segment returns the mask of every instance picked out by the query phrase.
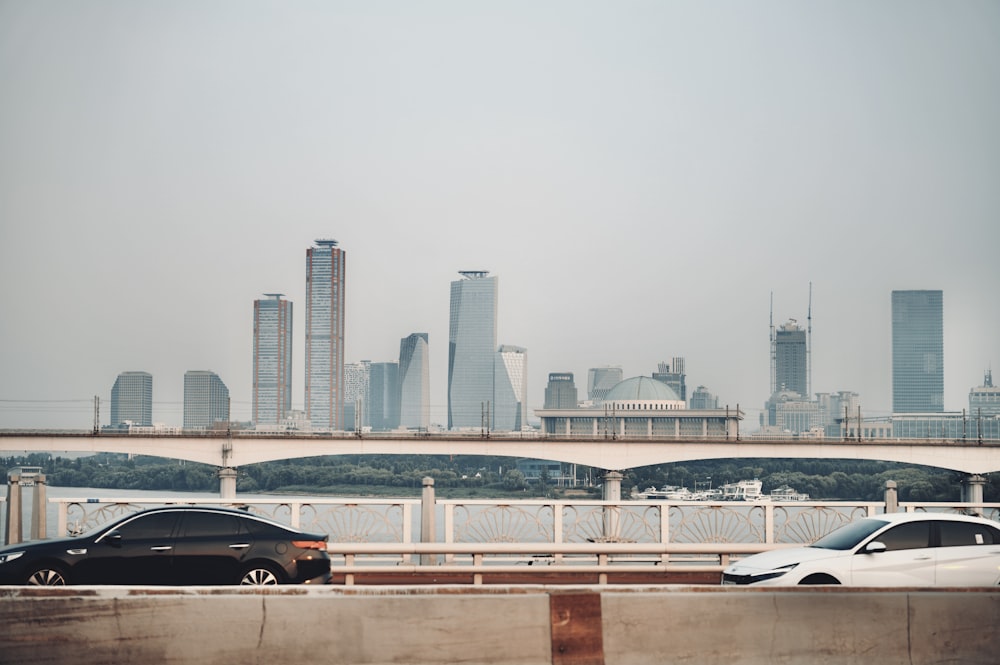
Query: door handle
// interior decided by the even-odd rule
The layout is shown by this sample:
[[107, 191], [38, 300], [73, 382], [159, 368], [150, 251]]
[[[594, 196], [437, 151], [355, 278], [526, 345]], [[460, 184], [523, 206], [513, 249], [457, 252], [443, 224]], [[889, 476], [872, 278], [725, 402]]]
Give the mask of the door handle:
[[153, 546], [155, 547], [150, 547], [151, 551], [168, 551], [172, 550], [172, 546]]
[[251, 545], [248, 543], [235, 543], [237, 544], [233, 544], [229, 545], [229, 548], [234, 549], [244, 549], [249, 547]]

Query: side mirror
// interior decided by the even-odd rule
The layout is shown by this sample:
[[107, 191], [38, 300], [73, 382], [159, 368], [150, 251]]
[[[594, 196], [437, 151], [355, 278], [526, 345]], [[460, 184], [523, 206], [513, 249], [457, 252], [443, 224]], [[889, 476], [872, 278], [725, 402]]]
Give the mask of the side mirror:
[[887, 547], [883, 542], [877, 541], [872, 541], [866, 545], [863, 551], [868, 554], [872, 554], [887, 551]]

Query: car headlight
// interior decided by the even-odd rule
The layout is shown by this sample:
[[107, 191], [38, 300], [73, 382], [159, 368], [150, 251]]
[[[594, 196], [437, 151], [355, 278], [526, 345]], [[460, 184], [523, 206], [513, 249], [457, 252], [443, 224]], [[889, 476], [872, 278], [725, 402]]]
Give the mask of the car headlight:
[[2, 554], [0, 554], [0, 564], [4, 564], [17, 559], [24, 555], [25, 551], [18, 551]]
[[794, 563], [759, 574], [751, 575], [751, 583], [753, 583], [768, 580], [780, 577], [786, 574], [797, 567], [798, 563]]

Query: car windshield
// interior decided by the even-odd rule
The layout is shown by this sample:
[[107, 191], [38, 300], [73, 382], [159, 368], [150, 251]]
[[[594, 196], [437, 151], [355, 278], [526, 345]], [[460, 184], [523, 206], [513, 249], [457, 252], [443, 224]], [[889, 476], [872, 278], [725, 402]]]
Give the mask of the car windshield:
[[880, 519], [867, 518], [845, 525], [831, 532], [813, 543], [810, 547], [837, 550], [847, 550], [856, 546], [864, 539], [888, 523]]

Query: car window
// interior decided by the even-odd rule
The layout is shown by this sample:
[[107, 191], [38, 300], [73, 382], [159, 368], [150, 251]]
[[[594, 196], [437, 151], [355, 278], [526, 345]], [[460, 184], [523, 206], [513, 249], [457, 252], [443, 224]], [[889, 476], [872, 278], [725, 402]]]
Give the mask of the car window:
[[126, 539], [147, 539], [166, 538], [171, 536], [177, 517], [177, 513], [172, 511], [141, 515], [130, 521], [119, 526], [116, 530]]
[[847, 550], [856, 546], [869, 535], [885, 526], [886, 522], [882, 520], [867, 518], [850, 523], [835, 530], [813, 543], [811, 547], [836, 550]]
[[235, 516], [223, 514], [206, 512], [190, 512], [185, 515], [182, 529], [184, 537], [194, 538], [196, 537], [215, 536], [224, 537], [239, 535], [239, 520]]
[[938, 525], [940, 530], [940, 546], [949, 547], [991, 544], [1000, 544], [1000, 530], [984, 525], [953, 521], [939, 521]]
[[877, 536], [874, 540], [885, 544], [888, 551], [894, 551], [929, 547], [930, 521], [921, 521], [901, 524], [896, 526]]

